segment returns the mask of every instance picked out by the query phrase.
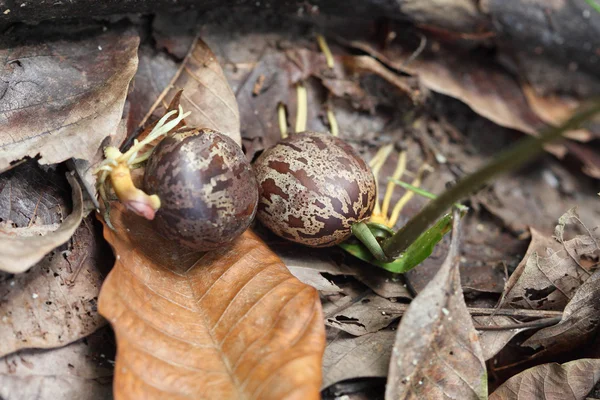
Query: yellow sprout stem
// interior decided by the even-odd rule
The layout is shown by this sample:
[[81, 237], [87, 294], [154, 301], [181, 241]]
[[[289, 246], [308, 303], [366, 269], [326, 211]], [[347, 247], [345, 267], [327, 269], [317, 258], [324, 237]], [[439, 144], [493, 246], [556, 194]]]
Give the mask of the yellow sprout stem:
[[[389, 207], [395, 186], [397, 186], [392, 182], [388, 182], [386, 188], [386, 192], [383, 201], [381, 209], [381, 213], [385, 216], [389, 215], [388, 214]], [[395, 170], [392, 176], [393, 179], [399, 180], [404, 173], [406, 168], [406, 160], [407, 158], [405, 150], [399, 153], [397, 165]]]
[[[388, 226], [393, 227], [395, 226], [399, 218], [401, 212], [405, 205], [411, 200], [414, 195], [414, 191], [407, 191], [396, 204], [394, 208], [390, 217]], [[410, 184], [415, 187], [419, 187], [421, 183], [424, 172], [430, 168], [429, 164], [424, 164], [418, 171], [415, 179]]]
[[307, 120], [307, 110], [308, 108], [307, 91], [303, 83], [297, 83], [297, 108], [295, 133], [303, 132], [306, 130]]
[[318, 34], [316, 38], [320, 49], [324, 55], [326, 59], [327, 66], [331, 69], [335, 68], [334, 67], [334, 59], [331, 52], [329, 47], [325, 39], [322, 35]]
[[278, 120], [281, 137], [283, 139], [287, 138], [288, 136], [287, 125], [288, 124], [285, 106], [281, 101], [278, 105]]
[[327, 116], [330, 127], [330, 130], [333, 136], [337, 137], [339, 134], [339, 127], [334, 113], [331, 107], [327, 107]]
[[380, 222], [381, 214], [381, 205], [379, 199], [379, 186], [378, 179], [379, 173], [383, 165], [389, 156], [393, 148], [393, 144], [389, 144], [379, 149], [375, 156], [369, 164], [372, 170], [375, 179], [377, 198], [374, 209], [372, 215], [371, 220], [377, 219], [377, 222]]

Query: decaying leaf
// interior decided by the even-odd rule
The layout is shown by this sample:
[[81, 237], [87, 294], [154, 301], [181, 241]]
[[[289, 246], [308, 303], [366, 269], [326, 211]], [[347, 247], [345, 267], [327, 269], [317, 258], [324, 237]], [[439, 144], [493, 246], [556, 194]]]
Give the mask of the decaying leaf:
[[[6, 228], [0, 238], [0, 271], [12, 273], [21, 273], [27, 270], [39, 261], [49, 252], [69, 240], [82, 221], [84, 211], [82, 194], [81, 189], [76, 179], [69, 173], [67, 177], [72, 187], [73, 205], [73, 210], [71, 214], [67, 216], [57, 229], [51, 231], [47, 230], [42, 236], [38, 236], [30, 229], [17, 228], [11, 232], [10, 228]], [[40, 193], [40, 198], [44, 195]]]
[[357, 337], [333, 328], [327, 328], [327, 345], [323, 358], [323, 387], [327, 387], [334, 383], [348, 379], [370, 377], [386, 377], [391, 354], [391, 350], [394, 340], [395, 331], [387, 329]]
[[479, 340], [463, 297], [458, 268], [459, 252], [458, 234], [460, 227], [458, 214], [455, 213], [452, 240], [448, 256], [436, 276], [411, 303], [399, 325], [392, 353], [386, 390], [386, 399], [438, 398], [485, 399], [487, 395], [487, 375]]
[[6, 61], [0, 75], [0, 92], [3, 96], [0, 111], [0, 172], [8, 169], [12, 161], [28, 156], [33, 157], [39, 156], [42, 164], [55, 164], [70, 158], [90, 159], [95, 155], [104, 139], [114, 133], [120, 121], [128, 86], [137, 66], [137, 50], [139, 39], [134, 30], [111, 29], [102, 33], [101, 25], [74, 29], [63, 33], [45, 29], [41, 35], [44, 39], [39, 41], [40, 31], [24, 26], [18, 28], [9, 35], [3, 35], [0, 56]]
[[93, 334], [83, 339], [64, 347], [50, 350], [31, 350], [21, 351], [3, 358], [0, 363], [0, 397], [7, 400], [20, 399], [58, 399], [101, 400], [112, 399], [113, 354], [111, 354], [112, 343], [106, 341], [111, 332], [104, 331]]
[[165, 103], [156, 103], [157, 108], [152, 108], [150, 111], [159, 115], [163, 115], [167, 105], [179, 91], [183, 90], [182, 98], [180, 103], [183, 109], [192, 113], [186, 118], [186, 125], [194, 127], [212, 128], [228, 136], [241, 145], [240, 126], [240, 114], [235, 96], [225, 76], [217, 59], [208, 46], [200, 39], [196, 39], [192, 45], [188, 54], [182, 63], [179, 70], [173, 78], [172, 83], [164, 98]]
[[[479, 331], [479, 339], [481, 346], [484, 360], [488, 360], [492, 358], [502, 350], [510, 341], [514, 337], [523, 331], [522, 329], [505, 329], [503, 330], [489, 330]], [[505, 316], [476, 316], [472, 318], [476, 324], [480, 326], [501, 326], [514, 325], [518, 323], [515, 319]]]
[[211, 398], [228, 399], [249, 398], [272, 399], [293, 398], [318, 399], [321, 380], [320, 364], [325, 342], [320, 302], [316, 291], [298, 281], [254, 233], [248, 231], [231, 246], [217, 251], [202, 254], [166, 241], [155, 233], [150, 222], [126, 212], [120, 204], [115, 204], [110, 217], [117, 231], [105, 228], [105, 237], [112, 245], [117, 258], [116, 264], [104, 283], [99, 302], [100, 311], [112, 324], [116, 334], [118, 347], [114, 388], [116, 397], [123, 398], [188, 398]]
[[68, 246], [63, 246], [49, 253], [26, 273], [16, 275], [0, 272], [0, 351], [1, 356], [26, 348], [53, 348], [62, 346], [89, 335], [107, 322], [97, 312], [97, 300], [105, 271], [111, 262], [110, 251], [96, 231], [91, 229], [93, 221], [90, 216], [76, 230]]
[[580, 359], [560, 365], [556, 363], [543, 364], [526, 370], [508, 380], [491, 394], [489, 400], [535, 399], [560, 400], [583, 400], [600, 379], [600, 359]]
[[403, 314], [406, 308], [405, 304], [394, 302], [374, 294], [370, 294], [361, 298], [357, 301], [347, 307], [337, 311], [325, 319], [325, 325], [347, 332], [352, 335], [357, 336], [373, 333], [385, 328]]
[[547, 350], [553, 348], [557, 348], [562, 351], [579, 346], [592, 338], [598, 329], [600, 322], [600, 270], [598, 270], [581, 285], [565, 308], [562, 319], [558, 324], [542, 329], [526, 340], [522, 345], [524, 346], [537, 347], [542, 346]]
[[531, 242], [523, 260], [511, 276], [508, 282], [504, 298], [501, 306], [511, 306], [517, 308], [525, 308], [555, 310], [562, 310], [567, 304], [581, 285], [592, 273], [581, 264], [581, 257], [585, 255], [593, 255], [598, 249], [598, 243], [597, 232], [590, 231], [583, 225], [579, 219], [575, 219], [587, 233], [565, 241], [562, 234], [565, 224], [572, 222], [573, 211], [570, 211], [560, 219], [556, 237], [547, 237], [533, 229]]

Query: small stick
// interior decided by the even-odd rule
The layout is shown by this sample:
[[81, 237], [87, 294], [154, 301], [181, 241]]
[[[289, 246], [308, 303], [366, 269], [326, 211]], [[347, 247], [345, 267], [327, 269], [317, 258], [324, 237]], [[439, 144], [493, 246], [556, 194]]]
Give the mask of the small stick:
[[539, 320], [520, 323], [515, 324], [501, 325], [476, 325], [474, 326], [476, 330], [487, 331], [500, 331], [505, 330], [528, 329], [537, 329], [555, 325], [561, 321], [563, 317], [554, 317], [552, 318], [544, 318]]
[[74, 274], [72, 278], [70, 276], [65, 282], [68, 286], [72, 286], [74, 283], [83, 267], [84, 262], [88, 259], [88, 255], [86, 254], [79, 263]]

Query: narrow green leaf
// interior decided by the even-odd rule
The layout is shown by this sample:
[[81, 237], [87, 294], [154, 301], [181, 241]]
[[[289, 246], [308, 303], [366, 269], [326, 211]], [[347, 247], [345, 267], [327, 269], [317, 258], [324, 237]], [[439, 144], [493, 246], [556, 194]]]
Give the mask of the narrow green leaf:
[[436, 224], [426, 231], [414, 242], [407, 249], [399, 258], [392, 262], [388, 263], [381, 262], [375, 259], [367, 248], [360, 243], [343, 243], [339, 245], [342, 249], [356, 257], [373, 265], [375, 265], [394, 273], [404, 273], [415, 267], [431, 255], [435, 246], [452, 227], [452, 214], [447, 214], [440, 219]]

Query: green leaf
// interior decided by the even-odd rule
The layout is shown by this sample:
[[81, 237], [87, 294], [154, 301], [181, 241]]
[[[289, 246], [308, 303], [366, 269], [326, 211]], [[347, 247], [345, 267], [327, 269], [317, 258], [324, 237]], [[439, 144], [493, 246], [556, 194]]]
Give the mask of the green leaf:
[[375, 265], [394, 273], [404, 273], [415, 267], [431, 255], [435, 246], [452, 227], [452, 214], [446, 214], [431, 227], [420, 236], [407, 249], [401, 256], [394, 261], [389, 263], [381, 262], [375, 259], [366, 247], [360, 243], [350, 243], [346, 242], [339, 245], [342, 249], [356, 257], [373, 265]]

